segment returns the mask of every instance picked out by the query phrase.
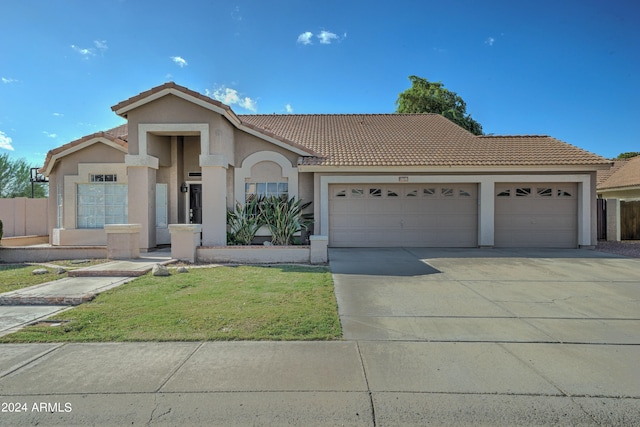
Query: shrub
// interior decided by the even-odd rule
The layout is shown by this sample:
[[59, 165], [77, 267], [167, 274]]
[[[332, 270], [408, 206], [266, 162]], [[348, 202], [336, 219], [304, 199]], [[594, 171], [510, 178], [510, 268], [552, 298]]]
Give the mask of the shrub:
[[228, 228], [227, 243], [234, 245], [250, 245], [260, 227], [264, 226], [264, 220], [259, 208], [262, 198], [252, 198], [243, 206], [240, 202], [236, 202], [235, 210], [227, 212], [227, 222]]
[[258, 205], [264, 220], [265, 224], [269, 229], [272, 235], [272, 243], [275, 245], [289, 245], [293, 243], [293, 238], [295, 233], [302, 231], [302, 229], [308, 230], [313, 223], [313, 213], [303, 214], [302, 211], [312, 203], [310, 202], [302, 203], [302, 200], [289, 199], [275, 196], [269, 196], [260, 203]]

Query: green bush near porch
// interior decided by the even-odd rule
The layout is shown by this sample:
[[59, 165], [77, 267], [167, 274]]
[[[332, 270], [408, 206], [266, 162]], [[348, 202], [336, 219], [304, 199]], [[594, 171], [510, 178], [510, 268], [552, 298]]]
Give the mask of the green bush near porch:
[[273, 196], [265, 197], [261, 196], [252, 198], [243, 205], [237, 201], [235, 209], [227, 212], [228, 244], [233, 245], [250, 245], [261, 227], [266, 226], [271, 234], [271, 244], [276, 245], [291, 245], [296, 243], [294, 237], [296, 233], [309, 229], [314, 222], [312, 213], [302, 213], [312, 202], [303, 203], [301, 199]]
[[167, 277], [154, 277], [149, 274], [98, 296], [95, 300], [59, 314], [48, 321], [60, 324], [55, 326], [45, 323], [28, 327], [15, 333], [0, 338], [0, 342], [96, 342], [119, 341], [189, 341], [212, 340], [334, 340], [342, 337], [331, 275], [325, 267], [287, 266], [258, 267], [254, 266], [225, 267], [212, 268], [192, 268], [189, 273], [177, 274]]

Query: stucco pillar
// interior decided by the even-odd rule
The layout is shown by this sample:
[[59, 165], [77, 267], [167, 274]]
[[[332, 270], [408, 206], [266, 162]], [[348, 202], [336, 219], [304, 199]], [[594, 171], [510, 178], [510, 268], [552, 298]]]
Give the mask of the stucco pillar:
[[328, 236], [313, 235], [309, 236], [310, 242], [310, 261], [312, 264], [325, 263], [328, 261]]
[[494, 247], [495, 206], [495, 182], [491, 180], [487, 179], [479, 182], [478, 187], [478, 246], [483, 247]]
[[620, 199], [606, 199], [606, 212], [607, 234], [607, 241], [621, 241], [620, 215]]
[[155, 223], [155, 202], [156, 170], [158, 167], [158, 159], [151, 156], [125, 155], [125, 163], [127, 164], [128, 184], [128, 222], [133, 223], [140, 224], [140, 247], [141, 251], [145, 252], [156, 246]]
[[104, 229], [107, 236], [107, 259], [130, 259], [139, 258], [140, 250], [139, 245], [141, 225], [137, 224], [105, 224]]
[[226, 224], [227, 207], [226, 209], [227, 169], [228, 163], [224, 155], [200, 155], [200, 164], [202, 172], [202, 191], [203, 195], [202, 208], [202, 223], [203, 227], [202, 240], [202, 246], [222, 246], [226, 245], [226, 233], [227, 229]]
[[202, 230], [202, 224], [170, 224], [169, 228], [171, 236], [171, 254], [172, 258], [194, 263], [196, 259], [196, 249], [200, 244], [200, 234]]

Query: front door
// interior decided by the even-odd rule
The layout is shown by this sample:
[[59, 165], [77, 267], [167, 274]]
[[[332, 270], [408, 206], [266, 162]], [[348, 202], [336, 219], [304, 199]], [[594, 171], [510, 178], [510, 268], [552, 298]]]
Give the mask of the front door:
[[196, 224], [202, 224], [202, 184], [190, 184], [189, 189], [189, 223]]

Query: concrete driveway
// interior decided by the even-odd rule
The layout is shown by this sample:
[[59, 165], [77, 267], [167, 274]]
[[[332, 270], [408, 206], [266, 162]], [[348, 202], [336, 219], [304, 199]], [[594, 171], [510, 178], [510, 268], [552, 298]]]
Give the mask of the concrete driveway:
[[640, 260], [620, 257], [587, 250], [498, 250], [410, 249], [330, 249], [330, 262], [345, 340], [356, 342], [370, 391], [377, 425], [640, 425]]
[[588, 250], [425, 249], [421, 248], [353, 249], [330, 249], [330, 260], [345, 339], [354, 340], [383, 341], [478, 342], [640, 344], [640, 260], [620, 257]]

